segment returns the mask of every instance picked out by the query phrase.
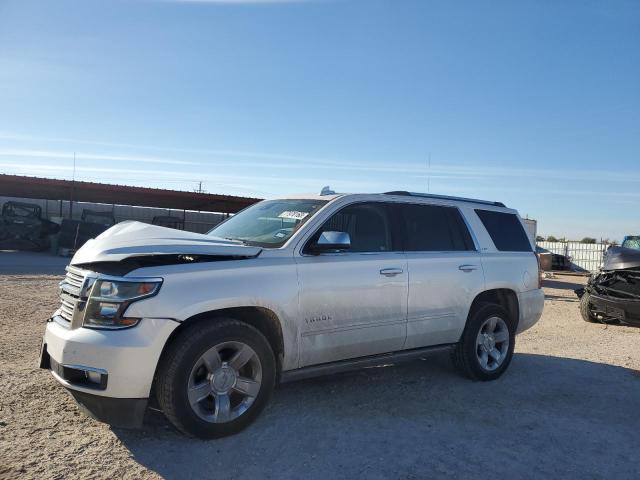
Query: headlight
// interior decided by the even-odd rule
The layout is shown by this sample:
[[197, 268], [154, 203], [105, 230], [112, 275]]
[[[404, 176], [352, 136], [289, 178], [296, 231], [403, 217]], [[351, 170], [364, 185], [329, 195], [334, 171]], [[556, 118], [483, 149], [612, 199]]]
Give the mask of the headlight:
[[140, 319], [124, 317], [124, 313], [131, 303], [157, 294], [162, 283], [160, 279], [137, 281], [102, 279], [98, 278], [94, 284], [85, 310], [83, 326], [91, 328], [124, 328], [136, 325]]

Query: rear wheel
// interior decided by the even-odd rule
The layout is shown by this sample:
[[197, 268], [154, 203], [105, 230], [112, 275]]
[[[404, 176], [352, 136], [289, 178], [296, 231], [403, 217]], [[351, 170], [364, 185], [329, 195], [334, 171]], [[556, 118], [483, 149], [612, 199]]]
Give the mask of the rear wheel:
[[157, 391], [158, 401], [167, 418], [182, 432], [201, 438], [214, 438], [234, 434], [248, 426], [258, 415], [266, 404], [275, 385], [276, 371], [275, 357], [266, 338], [254, 327], [232, 319], [216, 319], [208, 323], [199, 323], [182, 333], [170, 346], [162, 361], [157, 380]]
[[460, 342], [456, 346], [452, 354], [453, 359], [455, 364], [464, 375], [474, 380], [488, 381], [497, 379], [506, 371], [512, 358], [515, 344], [515, 325], [508, 312], [498, 304], [482, 304], [474, 309], [469, 318]]

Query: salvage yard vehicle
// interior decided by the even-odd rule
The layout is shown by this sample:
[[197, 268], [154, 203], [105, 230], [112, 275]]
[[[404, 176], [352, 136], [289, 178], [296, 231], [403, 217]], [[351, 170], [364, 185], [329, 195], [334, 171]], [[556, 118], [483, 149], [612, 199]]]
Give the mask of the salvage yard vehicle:
[[154, 216], [151, 223], [154, 225], [156, 225], [179, 230], [184, 230], [184, 226], [185, 224], [184, 219], [178, 217], [172, 216]]
[[74, 250], [78, 249], [89, 240], [96, 237], [117, 223], [112, 211], [96, 211], [87, 209], [83, 209], [80, 220], [64, 219], [62, 222], [59, 240], [59, 247]]
[[47, 249], [50, 244], [50, 236], [58, 232], [60, 226], [46, 219], [42, 219], [42, 208], [38, 205], [22, 202], [8, 201], [3, 205], [0, 220], [0, 249], [11, 249], [41, 251]]
[[381, 194], [337, 194], [325, 188], [320, 195], [301, 195], [259, 202], [223, 222], [205, 235], [169, 229], [136, 222], [122, 222], [87, 243], [74, 255], [61, 286], [61, 306], [47, 322], [40, 361], [91, 416], [117, 426], [141, 426], [148, 403], [156, 404], [180, 431], [203, 439], [234, 434], [250, 424], [265, 406], [276, 383], [419, 358], [432, 352], [449, 351], [460, 372], [474, 380], [496, 380], [509, 367], [517, 335], [537, 323], [544, 305], [538, 261], [517, 212], [497, 202], [398, 191]]
[[620, 322], [632, 325], [640, 326], [640, 249], [622, 247], [610, 247], [605, 254], [602, 268], [599, 272], [591, 276], [586, 287], [574, 290], [580, 299], [580, 309], [582, 317], [585, 321], [593, 323], [600, 322], [605, 323]]
[[622, 247], [630, 249], [639, 250], [640, 250], [640, 236], [632, 235], [634, 236], [625, 236], [625, 237], [621, 245]]

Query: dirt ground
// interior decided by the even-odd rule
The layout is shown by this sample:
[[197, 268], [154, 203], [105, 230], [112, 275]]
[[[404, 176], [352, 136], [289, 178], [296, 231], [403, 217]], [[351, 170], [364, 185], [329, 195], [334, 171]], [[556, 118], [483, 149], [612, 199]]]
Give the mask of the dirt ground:
[[278, 388], [271, 404], [255, 424], [237, 436], [206, 442], [182, 437], [158, 413], [151, 413], [144, 431], [116, 430], [83, 416], [65, 390], [58, 386], [49, 373], [36, 368], [45, 320], [56, 307], [58, 277], [38, 275], [0, 277], [0, 478], [275, 478], [308, 479], [333, 478], [413, 479], [428, 478], [640, 478], [640, 328], [587, 324], [580, 319], [573, 290], [581, 280], [578, 276], [546, 281], [547, 302], [543, 318], [533, 329], [518, 337], [515, 356], [509, 371], [498, 382], [473, 383], [457, 375], [445, 355], [402, 365], [376, 368], [290, 384]]

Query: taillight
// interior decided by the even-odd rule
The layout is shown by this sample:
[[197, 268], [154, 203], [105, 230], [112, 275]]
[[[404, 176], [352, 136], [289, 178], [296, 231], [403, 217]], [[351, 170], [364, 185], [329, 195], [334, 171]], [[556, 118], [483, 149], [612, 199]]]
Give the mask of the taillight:
[[538, 288], [540, 289], [542, 288], [543, 276], [543, 272], [541, 266], [541, 262], [540, 257], [538, 253], [534, 253], [536, 257], [538, 266]]

